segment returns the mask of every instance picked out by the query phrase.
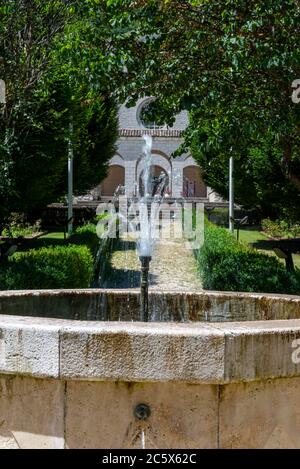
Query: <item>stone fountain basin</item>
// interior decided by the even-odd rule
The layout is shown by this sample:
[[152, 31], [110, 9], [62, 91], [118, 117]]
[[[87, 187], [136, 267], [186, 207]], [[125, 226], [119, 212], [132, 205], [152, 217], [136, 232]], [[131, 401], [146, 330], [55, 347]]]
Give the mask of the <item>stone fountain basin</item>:
[[[166, 292], [149, 292], [149, 321], [166, 322], [201, 322], [254, 321], [284, 319], [300, 319], [300, 296], [289, 296], [273, 294], [202, 291], [198, 293], [164, 291]], [[100, 321], [140, 321], [140, 296], [138, 290], [121, 290], [87, 289], [85, 290], [48, 290], [4, 291], [0, 292], [0, 314], [77, 320]]]
[[[238, 293], [202, 292], [198, 294], [151, 293], [152, 319], [163, 321], [144, 323], [131, 321], [139, 316], [139, 292], [85, 290], [81, 291], [46, 291], [2, 292], [0, 298], [0, 448], [141, 448], [141, 430], [145, 430], [145, 448], [300, 448], [300, 297]], [[149, 420], [140, 423], [134, 416], [134, 407], [142, 402], [148, 404], [152, 410]]]

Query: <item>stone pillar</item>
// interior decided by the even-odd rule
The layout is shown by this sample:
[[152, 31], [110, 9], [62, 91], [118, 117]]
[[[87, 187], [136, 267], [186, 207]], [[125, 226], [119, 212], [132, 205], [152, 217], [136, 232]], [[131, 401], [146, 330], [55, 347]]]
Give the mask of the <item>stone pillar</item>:
[[133, 196], [135, 188], [135, 184], [136, 180], [135, 181], [136, 175], [136, 160], [131, 160], [129, 161], [125, 161], [125, 195], [129, 197]]
[[178, 161], [173, 161], [172, 164], [172, 197], [177, 198], [181, 197], [182, 196], [183, 186], [183, 166], [182, 162]]

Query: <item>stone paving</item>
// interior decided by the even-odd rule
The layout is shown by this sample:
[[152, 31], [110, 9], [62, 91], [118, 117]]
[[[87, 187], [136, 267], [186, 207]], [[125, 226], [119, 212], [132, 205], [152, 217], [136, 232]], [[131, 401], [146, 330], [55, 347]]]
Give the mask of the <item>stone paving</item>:
[[[192, 292], [202, 290], [201, 282], [197, 270], [196, 262], [192, 250], [187, 242], [183, 240], [160, 240], [156, 244], [150, 270], [150, 289], [158, 291], [166, 290], [171, 291], [183, 291]], [[109, 279], [104, 286], [108, 288], [138, 288], [140, 281], [140, 263], [137, 256], [135, 242], [130, 242], [122, 241], [120, 247], [113, 252], [111, 260], [111, 274]]]
[[196, 260], [192, 251], [188, 243], [183, 241], [165, 241], [157, 244], [154, 254], [150, 272], [152, 273], [153, 277], [151, 281], [151, 289], [158, 290], [187, 291], [198, 291], [202, 289], [201, 283], [197, 269]]

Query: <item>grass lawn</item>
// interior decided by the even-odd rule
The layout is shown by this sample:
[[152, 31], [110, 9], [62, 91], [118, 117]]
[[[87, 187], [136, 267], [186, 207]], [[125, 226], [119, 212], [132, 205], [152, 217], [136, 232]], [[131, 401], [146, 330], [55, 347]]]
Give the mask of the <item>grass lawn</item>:
[[45, 235], [40, 238], [42, 239], [64, 239], [64, 232], [62, 231], [60, 232], [50, 232]]
[[[241, 228], [239, 232], [239, 239], [247, 243], [253, 243], [257, 241], [267, 239], [267, 237], [255, 227], [252, 229], [248, 227], [246, 228]], [[237, 230], [235, 230], [235, 236], [237, 236]]]
[[[261, 240], [267, 239], [267, 237], [260, 231], [258, 227], [241, 227], [239, 234], [239, 240], [249, 244]], [[39, 245], [45, 245], [56, 244], [64, 241], [64, 231], [56, 231], [54, 232], [50, 232], [39, 239]], [[294, 263], [300, 269], [300, 255], [293, 255]], [[262, 251], [270, 255], [273, 255], [277, 257], [273, 251]], [[281, 263], [285, 263], [284, 259], [280, 259]], [[237, 230], [235, 230], [235, 236], [237, 236]]]
[[[250, 228], [248, 227], [246, 228], [242, 228], [240, 229], [239, 238], [241, 241], [248, 243], [253, 243], [260, 240], [268, 239], [262, 232], [261, 233], [257, 227]], [[299, 268], [300, 268], [300, 255], [296, 255], [295, 254], [293, 255], [294, 265]], [[262, 251], [270, 255], [273, 255], [277, 257], [274, 251]], [[285, 264], [285, 263], [284, 259], [280, 259], [281, 262]], [[237, 236], [237, 230], [235, 230], [235, 236]]]
[[37, 249], [42, 247], [46, 247], [59, 245], [63, 245], [67, 242], [64, 238], [64, 232], [62, 231], [54, 231], [46, 234], [27, 243], [26, 244], [22, 249], [26, 250], [31, 249]]

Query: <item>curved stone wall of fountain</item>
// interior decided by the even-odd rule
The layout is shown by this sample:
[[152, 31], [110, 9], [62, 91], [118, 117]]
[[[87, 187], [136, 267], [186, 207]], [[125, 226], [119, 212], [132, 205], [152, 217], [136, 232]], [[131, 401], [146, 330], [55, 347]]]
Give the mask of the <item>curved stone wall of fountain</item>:
[[[135, 321], [139, 314], [139, 292], [88, 290], [84, 291], [51, 291], [1, 292], [0, 298], [0, 448], [291, 448], [300, 448], [300, 297], [285, 297], [277, 295], [205, 292], [197, 294], [151, 293], [151, 322], [143, 323]], [[148, 405], [150, 413], [147, 419], [140, 419], [135, 409], [141, 404]]]
[[[202, 292], [197, 293], [159, 292], [149, 292], [149, 322], [192, 322], [196, 321], [215, 322], [238, 321], [251, 321], [285, 319], [300, 319], [300, 296], [289, 296], [273, 294], [200, 291]], [[70, 290], [14, 291], [0, 292], [0, 314], [8, 315], [29, 316], [63, 319], [97, 321], [140, 321], [140, 291], [129, 290], [85, 289], [87, 290]]]

